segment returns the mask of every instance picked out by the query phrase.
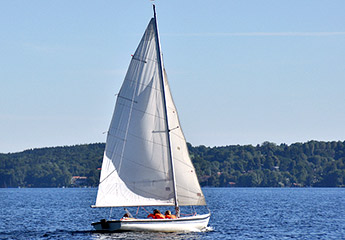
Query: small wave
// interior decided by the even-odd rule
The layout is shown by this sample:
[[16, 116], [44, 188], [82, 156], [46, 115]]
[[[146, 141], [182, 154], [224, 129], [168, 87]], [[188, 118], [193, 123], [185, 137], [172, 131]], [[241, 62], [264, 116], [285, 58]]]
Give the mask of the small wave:
[[209, 232], [214, 231], [214, 228], [210, 226], [208, 226], [200, 231], [205, 232]]
[[58, 230], [52, 231], [48, 231], [42, 234], [41, 237], [46, 238], [50, 238], [52, 239], [61, 237], [66, 238], [70, 237], [71, 236], [85, 235], [89, 235], [93, 233], [93, 231], [87, 230], [74, 231], [66, 230], [56, 229]]

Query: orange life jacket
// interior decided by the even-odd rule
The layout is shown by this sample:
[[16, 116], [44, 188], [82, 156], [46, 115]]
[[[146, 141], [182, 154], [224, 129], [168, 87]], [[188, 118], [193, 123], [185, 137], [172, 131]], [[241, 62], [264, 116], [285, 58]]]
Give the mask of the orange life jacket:
[[155, 216], [155, 219], [165, 219], [165, 216], [164, 215], [160, 213], [157, 213], [153, 216]]
[[151, 213], [151, 214], [148, 215], [147, 218], [151, 218], [155, 219], [155, 215]]
[[176, 216], [174, 215], [165, 215], [165, 218], [170, 219], [176, 219]]

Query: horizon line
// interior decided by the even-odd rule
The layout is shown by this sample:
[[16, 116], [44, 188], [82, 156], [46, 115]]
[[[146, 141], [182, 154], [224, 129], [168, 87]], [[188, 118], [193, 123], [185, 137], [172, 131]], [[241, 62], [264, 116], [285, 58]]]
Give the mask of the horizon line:
[[[284, 144], [290, 146], [294, 144], [304, 144], [315, 141], [318, 142], [323, 142], [327, 143], [332, 142], [345, 142], [345, 140], [323, 140], [311, 139], [309, 140], [302, 141], [286, 142], [280, 142], [280, 143], [272, 141], [264, 141], [261, 143], [243, 143], [219, 145], [213, 145], [197, 144], [195, 145], [187, 141], [187, 143], [191, 144], [192, 147], [196, 147], [203, 146], [212, 148], [217, 147], [238, 146], [246, 146], [250, 145], [254, 147], [258, 146], [257, 145], [261, 146], [264, 144], [268, 143], [273, 144], [277, 146], [284, 145]], [[25, 151], [29, 151], [43, 149], [55, 148], [70, 147], [74, 147], [86, 145], [102, 144], [106, 144], [105, 140], [100, 142], [81, 143], [69, 144], [49, 146], [50, 145], [46, 146], [28, 147], [22, 150], [18, 150], [8, 151], [5, 152], [0, 150], [0, 154], [11, 154], [20, 153]]]

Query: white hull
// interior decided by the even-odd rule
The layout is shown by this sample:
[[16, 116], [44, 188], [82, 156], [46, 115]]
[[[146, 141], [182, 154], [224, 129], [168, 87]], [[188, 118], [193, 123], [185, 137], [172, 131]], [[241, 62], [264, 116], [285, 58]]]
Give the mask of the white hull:
[[206, 228], [209, 222], [210, 214], [203, 214], [190, 217], [184, 217], [176, 219], [143, 219], [121, 220], [108, 220], [110, 221], [103, 220], [92, 224], [97, 231], [107, 232], [122, 231], [146, 231], [169, 232], [183, 232], [200, 231]]

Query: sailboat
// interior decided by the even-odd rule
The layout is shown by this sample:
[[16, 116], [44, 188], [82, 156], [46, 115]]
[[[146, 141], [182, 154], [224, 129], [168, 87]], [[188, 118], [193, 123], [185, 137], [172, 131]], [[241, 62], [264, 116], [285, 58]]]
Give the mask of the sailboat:
[[177, 219], [157, 219], [137, 218], [114, 220], [110, 219], [92, 223], [93, 227], [98, 231], [160, 231], [165, 232], [188, 231], [199, 231], [207, 227], [210, 217], [210, 212], [191, 216], [181, 216], [180, 211], [180, 206], [206, 206], [205, 198], [198, 181], [194, 167], [189, 156], [186, 142], [167, 80], [167, 75], [163, 63], [157, 24], [155, 5], [153, 5], [154, 15], [151, 19], [139, 44], [132, 58], [124, 81], [118, 94], [113, 115], [107, 136], [106, 146], [104, 154], [96, 202], [92, 207], [140, 207], [155, 206], [164, 207], [175, 206]]

